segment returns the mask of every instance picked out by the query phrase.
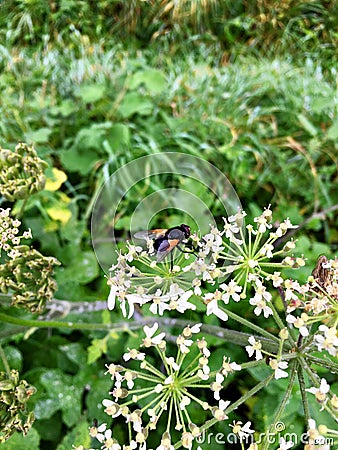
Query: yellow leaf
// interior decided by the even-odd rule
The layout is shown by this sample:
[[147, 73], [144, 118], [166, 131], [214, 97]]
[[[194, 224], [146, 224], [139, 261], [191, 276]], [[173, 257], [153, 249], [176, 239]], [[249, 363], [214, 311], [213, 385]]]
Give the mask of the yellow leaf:
[[59, 191], [58, 196], [59, 201], [64, 203], [67, 204], [71, 202], [71, 200], [65, 193], [61, 192], [60, 193]]
[[57, 231], [60, 227], [60, 226], [57, 222], [53, 221], [49, 221], [44, 227], [44, 231], [49, 232], [53, 232]]
[[56, 191], [59, 189], [63, 182], [67, 180], [67, 176], [66, 173], [56, 168], [52, 169], [53, 174], [53, 178], [47, 178], [45, 188], [45, 190], [52, 191]]
[[72, 215], [71, 211], [66, 207], [64, 206], [55, 205], [52, 207], [46, 208], [46, 210], [48, 214], [52, 219], [56, 221], [60, 221], [64, 224], [66, 224], [70, 219]]

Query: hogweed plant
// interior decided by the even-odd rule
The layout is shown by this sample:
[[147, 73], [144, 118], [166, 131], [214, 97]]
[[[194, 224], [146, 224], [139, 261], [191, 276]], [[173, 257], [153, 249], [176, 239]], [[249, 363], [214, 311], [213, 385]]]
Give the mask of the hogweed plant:
[[[39, 158], [33, 146], [19, 142], [14, 151], [0, 147], [0, 194], [8, 201], [22, 200], [22, 205], [17, 217], [13, 216], [13, 211], [9, 208], [0, 208], [0, 290], [1, 300], [11, 298], [11, 306], [39, 313], [44, 311], [46, 302], [52, 300], [57, 287], [53, 275], [54, 267], [59, 264], [58, 259], [51, 257], [46, 257], [23, 241], [32, 239], [32, 234], [30, 229], [20, 233], [21, 222], [18, 218], [23, 210], [27, 200], [31, 195], [43, 189], [46, 181], [43, 170], [49, 165]], [[0, 346], [0, 358], [5, 371], [0, 371], [0, 443], [4, 442], [18, 430], [26, 436], [34, 421], [34, 414], [29, 405], [29, 399], [36, 392], [36, 388], [20, 377], [19, 371], [10, 368], [4, 349]], [[11, 318], [1, 313], [4, 318], [11, 322]]]
[[[212, 447], [212, 430], [222, 435], [223, 444], [238, 443], [238, 448], [248, 450], [289, 449], [305, 443], [305, 450], [334, 448], [338, 438], [336, 429], [338, 402], [332, 381], [338, 370], [337, 360], [338, 260], [328, 260], [323, 254], [305, 284], [284, 274], [305, 265], [305, 258], [294, 256], [296, 242], [288, 238], [288, 231], [295, 227], [288, 218], [274, 227], [269, 206], [250, 224], [244, 226], [245, 212], [241, 211], [224, 219], [220, 230], [213, 225], [205, 236], [192, 235], [187, 242], [176, 248], [159, 264], [154, 256], [154, 242], [148, 239], [146, 248], [128, 242], [126, 252], [120, 251], [108, 278], [109, 289], [108, 309], [120, 308], [126, 319], [135, 319], [111, 327], [128, 333], [134, 344], [122, 352], [120, 360], [107, 363], [106, 376], [111, 378], [111, 388], [101, 403], [108, 420], [93, 425], [89, 432], [94, 447], [109, 450], [140, 450], [207, 449]], [[0, 209], [1, 249], [0, 279], [2, 294], [11, 296], [13, 306], [41, 313], [57, 288], [52, 276], [53, 268], [59, 263], [55, 258], [45, 257], [21, 240], [32, 238], [30, 230], [20, 233], [20, 222], [9, 209]], [[29, 398], [36, 390], [9, 367], [1, 345], [0, 353], [5, 369], [1, 374], [0, 420], [2, 424], [1, 443], [18, 430], [26, 434], [35, 419], [28, 406]], [[241, 405], [250, 405], [264, 388], [280, 391], [267, 429], [255, 428], [251, 421], [240, 420]], [[300, 393], [299, 401], [303, 406], [304, 426], [303, 434], [292, 434], [289, 405], [295, 405], [294, 395], [298, 388]], [[255, 384], [237, 390], [230, 388], [238, 377], [245, 380], [246, 374], [254, 375]], [[233, 350], [238, 347], [244, 349], [247, 356]], [[276, 246], [281, 240], [286, 243], [280, 251]], [[234, 330], [236, 322], [243, 331]], [[279, 428], [283, 420], [286, 427]], [[85, 449], [82, 445], [73, 448]]]
[[[113, 385], [109, 398], [103, 400], [108, 422], [91, 427], [90, 434], [102, 449], [117, 450], [144, 449], [211, 448], [203, 445], [205, 435], [212, 426], [224, 431], [225, 442], [238, 442], [241, 449], [251, 450], [272, 448], [287, 449], [305, 442], [305, 449], [327, 449], [337, 441], [338, 433], [334, 426], [315, 422], [319, 411], [313, 411], [312, 395], [320, 411], [325, 410], [330, 420], [337, 421], [338, 400], [324, 374], [329, 378], [338, 371], [337, 357], [338, 345], [337, 329], [338, 315], [338, 261], [321, 256], [312, 274], [304, 284], [283, 276], [283, 269], [297, 268], [305, 265], [305, 258], [294, 256], [295, 241], [285, 239], [289, 230], [295, 227], [288, 218], [274, 227], [269, 206], [252, 224], [244, 226], [245, 211], [241, 211], [225, 219], [222, 228], [211, 227], [210, 232], [203, 237], [191, 236], [193, 252], [170, 254], [167, 262], [157, 263], [153, 257], [153, 242], [149, 239], [146, 249], [131, 243], [127, 243], [127, 252], [118, 254], [117, 263], [112, 266], [108, 280], [110, 291], [108, 302], [108, 309], [119, 307], [126, 318], [152, 313], [157, 319], [149, 318], [149, 325], [144, 326], [144, 337], [140, 348], [129, 348], [120, 361], [108, 364], [106, 374], [111, 377]], [[236, 412], [237, 408], [273, 382], [283, 383], [283, 397], [276, 407], [268, 430], [254, 430], [250, 422], [230, 421], [229, 415]], [[278, 425], [289, 413], [288, 404], [298, 381], [306, 428], [301, 436], [282, 436]], [[237, 371], [258, 370], [266, 376], [236, 400], [226, 387]], [[207, 340], [216, 338], [245, 347], [248, 361], [232, 361], [225, 351], [216, 367]], [[207, 316], [216, 316], [221, 323], [221, 327], [191, 323], [190, 316], [204, 311]], [[251, 332], [240, 332], [224, 328], [229, 318]], [[177, 318], [178, 314], [189, 315], [182, 332], [176, 338], [172, 332], [183, 321]], [[275, 248], [276, 241], [282, 238], [287, 241], [280, 251]], [[234, 313], [234, 304], [242, 304], [245, 314]], [[169, 329], [169, 333], [159, 329], [160, 325]], [[121, 438], [121, 426], [127, 430]]]
[[[10, 208], [4, 209], [0, 207], [0, 230], [1, 234], [0, 247], [0, 294], [11, 294], [11, 306], [20, 307], [32, 312], [42, 312], [48, 300], [51, 300], [56, 289], [56, 281], [52, 278], [54, 267], [60, 263], [55, 258], [46, 256], [21, 241], [33, 238], [30, 228], [21, 234], [19, 228], [21, 224], [20, 220], [12, 217]], [[27, 404], [30, 397], [36, 392], [36, 388], [28, 384], [26, 380], [20, 378], [18, 371], [10, 368], [3, 349], [0, 344], [0, 355], [5, 371], [0, 373], [0, 443], [4, 442], [16, 431], [21, 431], [25, 436], [34, 422], [34, 414]]]

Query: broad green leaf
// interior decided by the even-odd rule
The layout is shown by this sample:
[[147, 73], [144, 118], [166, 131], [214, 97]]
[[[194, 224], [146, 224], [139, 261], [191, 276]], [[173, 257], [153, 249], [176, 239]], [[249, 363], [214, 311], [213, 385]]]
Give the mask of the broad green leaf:
[[82, 367], [86, 364], [87, 354], [82, 345], [78, 343], [72, 343], [60, 346], [60, 350], [64, 352], [67, 358], [76, 364], [80, 367]]
[[[116, 220], [116, 221], [114, 225], [115, 230], [128, 230], [130, 226], [131, 219], [132, 218], [128, 215], [120, 217]], [[137, 218], [135, 221], [136, 222]]]
[[40, 381], [44, 386], [49, 395], [50, 399], [58, 409], [62, 410], [63, 421], [69, 426], [73, 426], [79, 419], [81, 412], [81, 398], [83, 389], [83, 385], [77, 386], [75, 383], [75, 378], [65, 374], [60, 369], [52, 369], [42, 374]]
[[37, 430], [33, 428], [31, 428], [25, 437], [22, 433], [14, 433], [6, 442], [1, 444], [2, 446], [2, 450], [40, 450], [40, 437]]
[[95, 254], [90, 250], [83, 252], [79, 251], [73, 255], [71, 263], [69, 266], [58, 272], [56, 278], [58, 283], [61, 283], [69, 281], [73, 283], [78, 283], [84, 285], [90, 282], [96, 278], [99, 274], [99, 268], [97, 260]]
[[[85, 448], [89, 448], [92, 440], [89, 434], [89, 429], [90, 425], [86, 420], [81, 420], [76, 426], [72, 428], [70, 432], [66, 434], [61, 443], [57, 446], [56, 450], [68, 450], [74, 448], [73, 446], [78, 447], [82, 444]], [[94, 414], [92, 417], [95, 417], [97, 419], [97, 415]], [[101, 392], [100, 393], [102, 396]]]
[[86, 224], [85, 220], [77, 220], [78, 211], [77, 204], [73, 203], [69, 205], [69, 209], [72, 213], [71, 219], [65, 224], [61, 227], [60, 231], [63, 238], [70, 242], [77, 244], [80, 242], [83, 236], [86, 232]]
[[61, 438], [62, 434], [62, 429], [64, 425], [63, 423], [61, 411], [57, 411], [50, 419], [46, 419], [40, 420], [35, 421], [34, 426], [37, 430], [44, 441], [59, 442]]
[[52, 115], [56, 115], [60, 114], [62, 117], [66, 117], [77, 111], [78, 111], [78, 106], [74, 100], [71, 100], [68, 99], [61, 101], [60, 105], [51, 107], [50, 110], [50, 114]]
[[81, 151], [81, 149], [75, 148], [71, 148], [73, 149], [62, 151], [61, 154], [61, 161], [67, 171], [72, 172], [78, 172], [82, 175], [86, 175], [91, 172], [93, 167], [98, 160], [99, 159], [96, 151], [87, 149], [86, 151]]
[[73, 147], [79, 148], [83, 152], [87, 149], [96, 149], [98, 153], [103, 153], [102, 146], [103, 141], [108, 138], [113, 125], [108, 120], [107, 122], [99, 123], [94, 124], [88, 127], [81, 128], [81, 130], [77, 133], [75, 141]]
[[329, 129], [328, 129], [327, 133], [327, 137], [332, 140], [334, 140], [338, 139], [338, 120], [336, 120], [336, 122], [335, 120]]
[[309, 230], [319, 231], [322, 227], [322, 220], [319, 218], [313, 218], [306, 224], [306, 228]]
[[[19, 371], [20, 372], [22, 368], [23, 358], [22, 354], [19, 349], [11, 345], [8, 345], [4, 347], [4, 353], [7, 361], [11, 369], [15, 369]], [[1, 358], [0, 361], [0, 371], [5, 371], [6, 369], [3, 364], [3, 362]]]
[[37, 420], [46, 419], [48, 419], [54, 415], [56, 411], [60, 409], [58, 402], [56, 398], [50, 398], [46, 396], [41, 396], [37, 401], [35, 405], [34, 412], [35, 416]]
[[126, 125], [119, 123], [113, 125], [108, 133], [107, 138], [107, 139], [112, 150], [117, 150], [121, 149], [121, 147], [125, 146], [129, 146], [130, 142], [130, 133], [129, 129]]
[[137, 113], [141, 115], [141, 116], [145, 116], [150, 115], [153, 110], [153, 105], [151, 101], [143, 95], [136, 92], [130, 92], [125, 95], [118, 109], [119, 112], [123, 118], [128, 118]]
[[102, 367], [102, 371], [98, 372], [98, 376], [92, 378], [90, 386], [91, 387], [86, 398], [86, 405], [88, 409], [88, 417], [94, 417], [100, 422], [107, 422], [107, 415], [103, 412], [104, 408], [102, 404], [102, 400], [109, 397], [106, 396], [111, 389], [112, 383], [111, 378], [108, 374], [104, 375], [106, 368]]
[[52, 132], [53, 131], [49, 128], [43, 127], [35, 131], [32, 131], [25, 133], [26, 138], [27, 142], [32, 142], [37, 144], [40, 143], [47, 143]]
[[105, 96], [106, 90], [105, 86], [103, 85], [98, 84], [94, 83], [96, 84], [85, 84], [79, 87], [75, 90], [75, 96], [81, 98], [83, 102], [88, 103], [93, 103], [101, 99]]
[[165, 90], [166, 86], [166, 79], [164, 74], [162, 71], [155, 69], [150, 69], [137, 72], [132, 76], [130, 84], [130, 89], [135, 89], [142, 84], [144, 84], [149, 92], [157, 94]]

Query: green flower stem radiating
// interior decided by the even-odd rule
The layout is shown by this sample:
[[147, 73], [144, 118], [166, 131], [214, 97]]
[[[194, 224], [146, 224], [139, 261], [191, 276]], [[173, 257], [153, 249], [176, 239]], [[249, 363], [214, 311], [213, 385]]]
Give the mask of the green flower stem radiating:
[[257, 332], [260, 335], [264, 336], [269, 339], [277, 343], [279, 343], [279, 338], [270, 333], [258, 326], [240, 316], [229, 310], [223, 307], [220, 307], [230, 318], [253, 330]]
[[184, 431], [185, 431], [185, 424], [182, 416], [182, 412], [179, 407], [179, 403], [177, 397], [177, 393], [175, 390], [173, 393], [173, 398], [175, 410], [176, 422], [176, 427], [178, 426], [182, 426]]
[[[195, 372], [195, 368], [194, 366], [191, 370], [190, 369], [199, 359], [201, 356], [201, 354], [199, 352], [193, 359], [185, 368], [181, 373], [180, 376], [181, 380], [191, 377], [191, 375]], [[188, 372], [189, 369], [191, 371]]]
[[251, 254], [249, 256], [252, 258], [250, 259], [255, 259], [256, 253], [257, 253], [257, 249], [259, 246], [261, 240], [263, 236], [263, 234], [261, 233], [257, 233], [256, 238], [254, 242], [254, 243]]
[[[185, 420], [184, 422], [183, 412], [181, 408], [179, 406], [179, 392], [175, 391], [174, 396], [175, 401], [177, 405], [177, 408], [178, 410], [181, 423], [183, 426], [184, 433], [186, 431]], [[184, 409], [186, 409], [185, 407]]]
[[[258, 392], [269, 384], [274, 378], [274, 372], [256, 385], [250, 390], [243, 395], [240, 399], [230, 405], [225, 411], [226, 415], [231, 412], [247, 401], [249, 398], [254, 396]], [[205, 422], [205, 424], [200, 427], [200, 432], [202, 433], [213, 426], [219, 422], [215, 417]], [[174, 445], [174, 450], [178, 449], [183, 443], [180, 441]], [[198, 401], [198, 398], [193, 400]]]
[[296, 361], [292, 364], [290, 364], [290, 370], [291, 374], [288, 380], [288, 386], [285, 392], [283, 399], [280, 404], [270, 425], [268, 433], [265, 434], [265, 438], [263, 440], [262, 446], [261, 450], [268, 450], [270, 444], [269, 439], [270, 436], [276, 434], [277, 430], [276, 429], [276, 424], [279, 422], [288, 401], [292, 393], [293, 388], [296, 375], [297, 375], [298, 361]]
[[170, 431], [170, 428], [172, 415], [173, 403], [174, 401], [173, 396], [171, 396], [170, 401], [168, 417], [167, 427], [166, 430], [169, 434]]
[[[133, 389], [133, 395], [136, 394], [142, 393], [142, 396], [137, 395], [138, 399], [144, 398], [146, 396], [153, 393], [154, 391], [153, 387], [149, 387], [145, 388]], [[147, 395], [144, 395], [145, 394]]]
[[[268, 304], [269, 305], [273, 312], [273, 316], [277, 325], [279, 328], [281, 330], [285, 328], [285, 325], [279, 315], [275, 307], [272, 302]], [[292, 336], [291, 336], [289, 332], [289, 335], [288, 339], [290, 343], [291, 347], [295, 348], [296, 347], [296, 343]]]
[[161, 371], [156, 368], [151, 364], [146, 361], [144, 361], [142, 368], [143, 368], [156, 376], [160, 378], [159, 379], [163, 381], [165, 380], [165, 376]]
[[[157, 397], [153, 399], [146, 404], [141, 410], [142, 413], [146, 411], [155, 403], [157, 403], [157, 406], [156, 404], [154, 408], [155, 410], [157, 409], [159, 404], [160, 404], [158, 400], [160, 399], [159, 398]], [[162, 401], [163, 396], [162, 394], [162, 398], [161, 396], [160, 400]]]

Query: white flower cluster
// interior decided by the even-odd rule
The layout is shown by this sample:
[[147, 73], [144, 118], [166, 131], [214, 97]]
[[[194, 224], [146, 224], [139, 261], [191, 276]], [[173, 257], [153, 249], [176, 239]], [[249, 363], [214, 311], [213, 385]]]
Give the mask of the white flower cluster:
[[[186, 326], [176, 340], [177, 351], [175, 356], [168, 356], [166, 351], [167, 347], [165, 332], [158, 332], [158, 323], [150, 327], [145, 326], [142, 346], [147, 350], [154, 349], [156, 354], [160, 356], [161, 362], [161, 367], [154, 366], [146, 352], [130, 349], [123, 356], [124, 361], [129, 364], [129, 367], [113, 364], [108, 365], [106, 373], [110, 375], [113, 385], [111, 393], [113, 399], [106, 399], [102, 401], [106, 413], [113, 419], [113, 423], [121, 419], [127, 424], [129, 440], [128, 444], [120, 444], [106, 424], [91, 428], [90, 434], [102, 444], [101, 449], [127, 450], [132, 449], [146, 450], [147, 446], [147, 439], [152, 430], [155, 430], [159, 422], [165, 427], [161, 441], [155, 450], [165, 450], [173, 448], [171, 436], [174, 431], [179, 432], [181, 444], [184, 448], [191, 449], [193, 441], [201, 433], [200, 426], [196, 425], [191, 418], [191, 413], [193, 409], [199, 408], [203, 411], [208, 411], [218, 421], [228, 419], [226, 412], [230, 405], [230, 401], [225, 401], [221, 398], [222, 384], [228, 374], [241, 369], [239, 365], [224, 358], [223, 363], [218, 371], [211, 371], [209, 364], [210, 351], [204, 338], [195, 340], [194, 335], [200, 332], [201, 324]], [[217, 402], [217, 406], [213, 406], [201, 398], [197, 393], [199, 389], [203, 390], [210, 389], [214, 398]]]
[[[304, 264], [303, 259], [287, 257], [281, 262], [270, 262], [273, 258], [293, 249], [295, 244], [292, 240], [285, 244], [282, 251], [275, 251], [273, 243], [290, 229], [294, 227], [288, 218], [273, 230], [271, 225], [272, 215], [270, 208], [266, 208], [261, 215], [254, 219], [256, 226], [246, 225], [247, 237], [244, 233], [243, 220], [246, 214], [243, 210], [225, 219], [223, 229], [211, 228], [210, 232], [201, 238], [193, 236], [195, 250], [189, 260], [182, 258], [182, 266], [177, 264], [169, 269], [169, 264], [159, 264], [149, 257], [149, 252], [145, 251], [139, 246], [128, 244], [128, 254], [118, 254], [117, 263], [111, 269], [111, 275], [108, 282], [111, 288], [108, 300], [108, 309], [113, 309], [118, 299], [123, 315], [129, 318], [134, 314], [136, 304], [141, 307], [146, 304], [150, 304], [149, 310], [154, 314], [162, 315], [166, 311], [177, 311], [181, 313], [196, 309], [196, 301], [203, 302], [206, 306], [207, 315], [213, 314], [225, 322], [229, 318], [224, 308], [231, 300], [238, 302], [246, 298], [249, 290], [255, 291], [248, 301], [254, 308], [254, 315], [262, 315], [266, 318], [273, 314], [270, 306], [271, 296], [264, 283], [271, 281], [276, 288], [284, 283], [279, 271], [271, 273], [266, 269], [282, 267], [298, 267]], [[232, 273], [232, 279], [228, 282], [221, 282], [216, 290], [208, 288], [213, 286], [221, 279], [225, 279]], [[203, 284], [208, 292], [202, 290]], [[153, 241], [149, 240], [148, 249]], [[193, 296], [197, 297], [193, 302]]]

